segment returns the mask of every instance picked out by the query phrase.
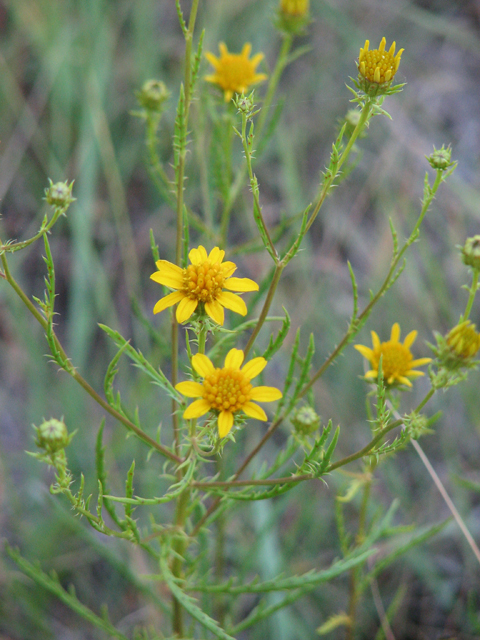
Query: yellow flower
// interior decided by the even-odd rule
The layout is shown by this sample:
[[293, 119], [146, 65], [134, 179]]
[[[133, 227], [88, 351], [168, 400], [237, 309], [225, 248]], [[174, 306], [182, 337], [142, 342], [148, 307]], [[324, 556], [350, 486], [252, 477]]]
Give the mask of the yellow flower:
[[308, 13], [309, 9], [309, 0], [281, 0], [280, 7], [282, 13], [287, 16], [304, 16]]
[[214, 68], [215, 73], [204, 77], [209, 82], [219, 85], [224, 91], [225, 102], [229, 102], [232, 98], [234, 93], [245, 93], [250, 85], [257, 83], [266, 79], [266, 74], [260, 73], [256, 73], [256, 68], [265, 55], [262, 53], [256, 54], [253, 58], [249, 59], [251, 48], [250, 42], [245, 44], [240, 54], [229, 53], [226, 46], [223, 42], [219, 44], [220, 58], [218, 58], [208, 51], [205, 55]]
[[390, 82], [397, 72], [404, 49], [401, 49], [395, 57], [395, 50], [396, 44], [394, 41], [388, 51], [385, 51], [386, 42], [385, 38], [382, 38], [379, 48], [374, 50], [369, 51], [369, 41], [366, 39], [364, 47], [360, 49], [358, 68], [361, 75], [369, 81], [379, 84]]
[[150, 276], [155, 282], [176, 290], [157, 302], [153, 310], [154, 315], [179, 302], [176, 313], [177, 322], [182, 323], [189, 319], [196, 309], [199, 303], [203, 304], [206, 313], [219, 325], [224, 325], [224, 307], [242, 315], [246, 315], [247, 309], [244, 300], [230, 291], [242, 292], [255, 291], [260, 287], [250, 278], [231, 278], [237, 267], [233, 262], [223, 262], [225, 252], [215, 246], [208, 256], [204, 247], [200, 245], [189, 252], [190, 265], [183, 269], [176, 265], [164, 260], [157, 261], [156, 265], [159, 270]]
[[480, 349], [480, 334], [476, 332], [476, 325], [467, 320], [461, 323], [455, 327], [447, 334], [446, 339], [447, 343], [453, 354], [462, 359], [469, 359], [474, 357]]
[[267, 363], [264, 357], [258, 357], [251, 360], [240, 369], [244, 359], [244, 351], [233, 348], [228, 352], [223, 369], [215, 368], [210, 359], [205, 355], [198, 353], [192, 357], [192, 365], [196, 372], [204, 378], [203, 383], [188, 381], [178, 383], [175, 388], [186, 397], [197, 398], [185, 411], [183, 415], [186, 420], [200, 417], [212, 410], [218, 412], [218, 431], [221, 438], [225, 437], [231, 430], [234, 422], [234, 413], [242, 411], [249, 417], [264, 421], [268, 419], [263, 409], [252, 401], [269, 402], [282, 398], [282, 394], [277, 388], [264, 386], [252, 387], [250, 381], [262, 372]]
[[409, 378], [414, 378], [425, 375], [419, 371], [413, 369], [431, 362], [431, 358], [422, 358], [414, 360], [410, 348], [417, 336], [417, 331], [410, 332], [404, 340], [403, 344], [399, 342], [400, 334], [400, 326], [396, 322], [392, 327], [390, 340], [382, 343], [375, 331], [371, 332], [373, 346], [373, 350], [363, 345], [355, 345], [355, 347], [370, 363], [372, 367], [365, 375], [366, 378], [377, 378], [380, 359], [382, 356], [382, 370], [384, 379], [387, 384], [391, 385], [397, 382], [410, 387], [412, 386]]

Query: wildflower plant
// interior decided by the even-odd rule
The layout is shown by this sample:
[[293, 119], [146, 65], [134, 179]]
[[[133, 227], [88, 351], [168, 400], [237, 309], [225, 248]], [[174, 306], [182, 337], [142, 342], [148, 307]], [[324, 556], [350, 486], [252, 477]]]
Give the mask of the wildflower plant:
[[[238, 55], [219, 43], [220, 57], [203, 52], [204, 33], [197, 37], [195, 29], [199, 0], [193, 0], [187, 21], [177, 0], [179, 26], [185, 37], [185, 76], [178, 93], [159, 80], [149, 80], [137, 94], [141, 110], [133, 113], [144, 122], [149, 169], [160, 196], [175, 218], [175, 246], [161, 257], [152, 231], [151, 295], [161, 296], [146, 316], [150, 333], [161, 332], [169, 354], [161, 365], [113, 327], [99, 325], [118, 351], [106, 367], [103, 393], [93, 387], [77, 369], [60, 342], [54, 324], [56, 296], [55, 263], [48, 239], [61, 215], [76, 215], [71, 183], [50, 183], [45, 196], [50, 209], [33, 238], [19, 241], [0, 241], [1, 277], [43, 329], [54, 365], [68, 374], [108, 415], [146, 448], [148, 464], [162, 480], [152, 495], [137, 495], [135, 460], [128, 469], [124, 493], [111, 486], [103, 441], [104, 421], [99, 425], [95, 452], [96, 496], [86, 495], [84, 474], [77, 478], [69, 466], [69, 447], [75, 447], [75, 433], [69, 434], [67, 423], [53, 418], [36, 429], [34, 458], [55, 469], [51, 492], [63, 497], [94, 531], [138, 548], [149, 567], [148, 581], [162, 584], [170, 603], [161, 602], [162, 629], [137, 628], [134, 638], [214, 638], [231, 639], [338, 576], [350, 575], [348, 611], [332, 611], [328, 620], [318, 620], [320, 634], [343, 626], [352, 640], [362, 614], [360, 600], [367, 597], [364, 587], [403, 553], [441, 531], [444, 521], [401, 537], [406, 528], [393, 526], [396, 505], [371, 519], [368, 508], [377, 465], [431, 430], [434, 421], [425, 408], [434, 393], [459, 381], [459, 373], [475, 367], [480, 337], [469, 318], [478, 288], [479, 261], [478, 236], [467, 241], [461, 255], [473, 275], [465, 312], [445, 337], [438, 335], [432, 358], [423, 356], [423, 347], [412, 348], [419, 331], [411, 327], [402, 343], [399, 324], [395, 322], [386, 342], [371, 328], [372, 347], [359, 344], [364, 326], [378, 327], [375, 307], [401, 277], [408, 251], [420, 236], [421, 225], [442, 183], [456, 169], [448, 147], [427, 158], [435, 177], [425, 176], [422, 202], [415, 223], [402, 245], [392, 224], [392, 258], [381, 283], [361, 309], [359, 290], [369, 286], [358, 282], [350, 264], [353, 311], [344, 334], [334, 347], [321, 346], [327, 355], [319, 366], [314, 359], [315, 345], [324, 338], [313, 334], [302, 351], [301, 328], [293, 338], [288, 307], [281, 318], [271, 312], [279, 282], [315, 223], [328, 195], [354, 170], [357, 143], [366, 136], [374, 115], [388, 115], [383, 105], [404, 87], [395, 83], [403, 51], [382, 39], [378, 49], [370, 50], [368, 39], [360, 50], [352, 91], [355, 110], [345, 103], [346, 118], [335, 139], [313, 203], [274, 229], [267, 221], [254, 167], [281, 117], [272, 107], [283, 70], [303, 52], [295, 49], [295, 35], [309, 24], [309, 3], [305, 0], [281, 0], [278, 9], [281, 50], [270, 74], [257, 72], [264, 55], [246, 43]], [[235, 563], [226, 567], [225, 526], [233, 510], [288, 494], [300, 509], [298, 485], [334, 477], [339, 471], [352, 474], [346, 493], [337, 492], [336, 518], [341, 557], [298, 573], [265, 580], [244, 578]], [[342, 457], [336, 447], [348, 425], [336, 425], [320, 404], [316, 383], [344, 353], [361, 376], [360, 358], [355, 358], [352, 343], [368, 363], [364, 381], [367, 405], [365, 445]], [[215, 184], [216, 206], [203, 211], [190, 199], [188, 175], [194, 159], [188, 155], [194, 111], [209, 116], [215, 154], [228, 150]], [[22, 571], [111, 638], [127, 638], [108, 616], [88, 608], [56, 578], [7, 545], [5, 550]], [[156, 387], [157, 435], [124, 399], [115, 379], [121, 359], [127, 358]], [[11, 272], [12, 255], [38, 241], [45, 243], [45, 296], [30, 298]], [[169, 168], [158, 153], [158, 133], [173, 95], [178, 95], [172, 139], [173, 167]], [[250, 238], [230, 243], [240, 192], [248, 198]], [[413, 408], [403, 394], [414, 387], [427, 364], [430, 389]], [[361, 494], [357, 532], [346, 532], [343, 509]], [[267, 445], [273, 437], [282, 442], [278, 455], [269, 458]], [[215, 102], [203, 81], [216, 85], [224, 94]], [[376, 566], [377, 545], [388, 540], [388, 550]], [[249, 262], [247, 252], [264, 255], [264, 263]], [[234, 147], [244, 155], [236, 168], [231, 158]], [[159, 599], [155, 589], [143, 585], [156, 603]], [[265, 466], [255, 465], [260, 453], [267, 456]], [[268, 600], [271, 592], [279, 596], [274, 605]], [[215, 72], [204, 75], [206, 61]], [[267, 82], [264, 90], [252, 86]], [[334, 492], [334, 482], [324, 490]], [[202, 110], [207, 99], [211, 109]]]

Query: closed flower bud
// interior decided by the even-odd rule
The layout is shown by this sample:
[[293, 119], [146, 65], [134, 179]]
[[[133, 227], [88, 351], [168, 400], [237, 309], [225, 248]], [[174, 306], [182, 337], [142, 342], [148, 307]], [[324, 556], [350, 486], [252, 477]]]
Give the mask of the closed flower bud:
[[150, 80], [145, 82], [141, 90], [136, 92], [136, 96], [139, 103], [147, 112], [158, 113], [162, 113], [164, 102], [168, 99], [170, 94], [163, 82], [156, 80]]
[[300, 16], [302, 17], [308, 14], [309, 10], [309, 0], [281, 0], [280, 5], [280, 11], [286, 16]]
[[465, 265], [470, 266], [476, 269], [480, 269], [480, 235], [476, 235], [467, 239], [464, 246], [462, 250], [462, 259]]
[[447, 169], [455, 163], [451, 159], [451, 148], [449, 147], [445, 148], [443, 144], [441, 149], [436, 150], [434, 146], [434, 152], [429, 156], [426, 156], [426, 158], [429, 163], [434, 169], [443, 171]]
[[301, 34], [310, 21], [309, 8], [309, 0], [280, 0], [276, 23], [277, 28], [281, 31], [294, 35]]
[[37, 434], [37, 438], [36, 443], [38, 447], [44, 449], [49, 453], [55, 453], [66, 447], [69, 443], [70, 439], [67, 428], [64, 422], [53, 418], [43, 422], [39, 428], [35, 427]]
[[446, 336], [446, 341], [452, 353], [459, 358], [463, 360], [467, 360], [472, 358], [476, 355], [480, 348], [480, 334], [476, 332], [476, 326], [467, 320], [454, 327]]
[[308, 406], [304, 406], [296, 411], [291, 419], [293, 425], [298, 435], [311, 435], [320, 427], [321, 419], [312, 407]]
[[76, 199], [72, 197], [73, 180], [69, 185], [67, 182], [62, 182], [54, 183], [49, 179], [50, 186], [45, 190], [45, 199], [49, 205], [55, 208], [66, 208]]

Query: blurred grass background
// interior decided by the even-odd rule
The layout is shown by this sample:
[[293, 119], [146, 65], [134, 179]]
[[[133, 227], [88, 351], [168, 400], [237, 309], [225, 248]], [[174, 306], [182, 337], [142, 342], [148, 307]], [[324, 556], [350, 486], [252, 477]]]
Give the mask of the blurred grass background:
[[[370, 345], [369, 328], [387, 340], [393, 321], [401, 324], [403, 336], [414, 328], [420, 331], [414, 355], [427, 356], [433, 330], [447, 332], [465, 306], [467, 273], [454, 247], [479, 230], [480, 68], [480, 5], [474, 1], [311, 0], [313, 22], [299, 44], [311, 44], [311, 51], [288, 67], [278, 91], [287, 98], [281, 124], [256, 167], [265, 217], [270, 224], [303, 209], [314, 197], [339, 121], [350, 107], [346, 81], [356, 74], [355, 60], [367, 37], [375, 47], [383, 36], [405, 49], [397, 79], [408, 82], [402, 94], [386, 99], [393, 120], [374, 118], [367, 138], [359, 142], [364, 154], [359, 166], [326, 203], [300, 254], [287, 268], [273, 311], [286, 307], [293, 319], [288, 345], [301, 324], [303, 345], [312, 331], [316, 338], [318, 366], [344, 332], [352, 304], [347, 258], [357, 274], [362, 301], [379, 285], [391, 257], [390, 216], [402, 238], [407, 236], [419, 212], [427, 155], [434, 145], [451, 144], [459, 169], [441, 190], [401, 278], [376, 309], [359, 342]], [[160, 289], [148, 279], [153, 267], [148, 239], [152, 227], [163, 258], [174, 258], [174, 214], [153, 188], [146, 169], [143, 124], [129, 113], [136, 108], [134, 93], [150, 77], [162, 79], [173, 93], [160, 136], [161, 159], [171, 161], [170, 140], [185, 48], [172, 0], [12, 0], [0, 2], [0, 238], [27, 238], [38, 229], [46, 206], [41, 199], [48, 180], [74, 180], [75, 203], [50, 238], [57, 269], [58, 334], [79, 371], [100, 391], [112, 350], [96, 323], [112, 325], [159, 363], [169, 351], [161, 336], [168, 327], [168, 317], [151, 316]], [[74, 582], [80, 598], [98, 612], [98, 601], [107, 602], [112, 619], [128, 635], [136, 624], [164, 624], [164, 617], [135, 575], [153, 570], [135, 551], [100, 537], [72, 515], [65, 503], [48, 495], [49, 473], [24, 453], [34, 447], [31, 423], [63, 415], [70, 430], [79, 429], [68, 455], [74, 473], [84, 472], [94, 492], [93, 449], [102, 412], [47, 360], [44, 336], [4, 283], [0, 285], [0, 535], [19, 546], [26, 557], [58, 571], [64, 584]], [[377, 581], [386, 607], [400, 587], [406, 591], [392, 626], [397, 639], [480, 638], [479, 566], [453, 523], [436, 539], [404, 557]], [[334, 523], [334, 489], [342, 486], [341, 475], [324, 485], [311, 483], [297, 490], [298, 501], [284, 498], [237, 509], [227, 528], [228, 563], [246, 576], [258, 572], [265, 578], [327, 565], [339, 552]], [[467, 383], [433, 399], [428, 412], [444, 411], [435, 433], [421, 442], [477, 541], [480, 537], [480, 497], [459, 484], [456, 477], [478, 480], [480, 421], [477, 373]], [[0, 560], [0, 638], [78, 640], [103, 637], [19, 573], [9, 561]], [[280, 41], [272, 23], [275, 4], [272, 0], [202, 0], [198, 25], [206, 26], [205, 49], [217, 54], [219, 40], [235, 52], [247, 41], [266, 55], [262, 73], [272, 69]], [[318, 412], [343, 427], [338, 455], [350, 453], [368, 440], [361, 359], [351, 346], [315, 388]], [[399, 498], [401, 522], [427, 524], [447, 517], [447, 510], [413, 448], [385, 462], [377, 473], [372, 511]], [[288, 640], [315, 637], [314, 631], [330, 614], [347, 609], [348, 577], [322, 588], [240, 637]], [[124, 362], [118, 379], [125, 399], [139, 406], [142, 418], [154, 434], [158, 421], [168, 421], [168, 403]], [[134, 456], [141, 469], [147, 452], [107, 418], [106, 435], [112, 490], [121, 492], [125, 472]], [[30, 294], [43, 295], [42, 242], [8, 260], [16, 276]], [[205, 141], [193, 139], [188, 160], [187, 202], [201, 215], [206, 214], [196, 162], [206, 152]], [[369, 590], [361, 604], [359, 638], [374, 638], [380, 622]], [[136, 494], [158, 493], [159, 466], [152, 464], [136, 478]], [[266, 274], [270, 266], [267, 255], [240, 258], [243, 275]], [[199, 104], [215, 97], [215, 90], [201, 83], [191, 118], [199, 119]], [[403, 401], [405, 410], [423, 395], [428, 383], [421, 379]], [[252, 228], [239, 223], [231, 242], [250, 240]], [[238, 440], [240, 451], [252, 446], [258, 434], [245, 430]], [[250, 210], [248, 189], [233, 210], [236, 217]], [[358, 505], [354, 502], [347, 508], [348, 526], [355, 530]], [[282, 377], [282, 358], [277, 356], [273, 376]], [[266, 453], [282, 445], [288, 425]], [[145, 327], [144, 316], [159, 330], [154, 337]], [[478, 302], [471, 319], [480, 324]], [[238, 605], [248, 612], [252, 600]]]

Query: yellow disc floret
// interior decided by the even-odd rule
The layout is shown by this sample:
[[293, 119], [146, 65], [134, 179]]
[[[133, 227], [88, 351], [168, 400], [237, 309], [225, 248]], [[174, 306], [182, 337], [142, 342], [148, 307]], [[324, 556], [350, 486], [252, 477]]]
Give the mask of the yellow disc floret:
[[153, 312], [158, 313], [179, 302], [176, 313], [177, 322], [181, 323], [187, 321], [201, 304], [200, 312], [204, 312], [218, 324], [223, 326], [224, 320], [224, 307], [242, 315], [246, 315], [247, 308], [242, 298], [231, 292], [245, 292], [258, 290], [258, 285], [250, 279], [231, 277], [236, 269], [236, 265], [232, 262], [223, 262], [225, 252], [215, 246], [208, 255], [203, 245], [190, 250], [189, 257], [191, 264], [184, 269], [165, 260], [156, 261], [158, 271], [150, 276], [155, 282], [175, 290], [158, 301], [155, 306]]
[[382, 343], [375, 331], [371, 331], [373, 348], [369, 348], [363, 345], [355, 345], [355, 347], [370, 363], [372, 368], [365, 374], [365, 378], [377, 378], [379, 373], [380, 359], [382, 363], [382, 372], [384, 380], [389, 386], [398, 383], [408, 386], [412, 386], [409, 378], [415, 378], [425, 373], [413, 370], [417, 367], [431, 362], [431, 358], [422, 358], [414, 360], [410, 348], [415, 340], [417, 332], [413, 331], [408, 334], [403, 343], [399, 343], [400, 333], [400, 326], [396, 322], [392, 327], [390, 340]]
[[243, 93], [247, 91], [248, 87], [261, 81], [267, 78], [266, 74], [260, 73], [256, 73], [256, 68], [265, 55], [262, 52], [255, 55], [250, 59], [251, 46], [250, 42], [245, 44], [240, 54], [234, 54], [229, 52], [226, 46], [223, 42], [219, 44], [220, 57], [218, 58], [208, 51], [205, 55], [214, 68], [215, 72], [213, 75], [204, 76], [207, 81], [218, 85], [224, 92], [225, 102], [231, 101], [234, 93]]
[[369, 41], [366, 40], [364, 48], [360, 49], [358, 68], [361, 75], [371, 83], [382, 84], [390, 82], [397, 72], [404, 49], [401, 49], [395, 56], [395, 50], [396, 44], [394, 41], [388, 51], [385, 50], [386, 44], [385, 38], [382, 39], [378, 49], [369, 50]]
[[198, 418], [211, 411], [217, 412], [218, 418], [218, 433], [221, 438], [225, 437], [233, 427], [235, 413], [241, 411], [249, 417], [265, 421], [267, 417], [263, 409], [253, 401], [268, 402], [276, 400], [282, 397], [282, 393], [276, 388], [263, 386], [253, 387], [249, 381], [261, 373], [268, 362], [262, 357], [254, 358], [242, 367], [244, 356], [243, 350], [231, 349], [226, 356], [224, 367], [220, 369], [214, 367], [211, 361], [206, 355], [198, 353], [192, 357], [192, 367], [198, 375], [204, 378], [203, 383], [188, 381], [178, 383], [174, 388], [187, 397], [198, 398], [184, 410], [183, 418], [188, 419]]
[[228, 369], [220, 369], [216, 368], [214, 372], [208, 375], [203, 382], [203, 398], [209, 402], [212, 409], [220, 411], [224, 410], [234, 412], [241, 410], [244, 404], [250, 401], [252, 386], [248, 378], [240, 370]]
[[203, 302], [211, 302], [217, 298], [222, 289], [226, 279], [220, 264], [213, 264], [207, 259], [203, 264], [197, 265], [190, 265], [183, 270], [183, 282], [184, 280], [183, 291], [191, 298]]

